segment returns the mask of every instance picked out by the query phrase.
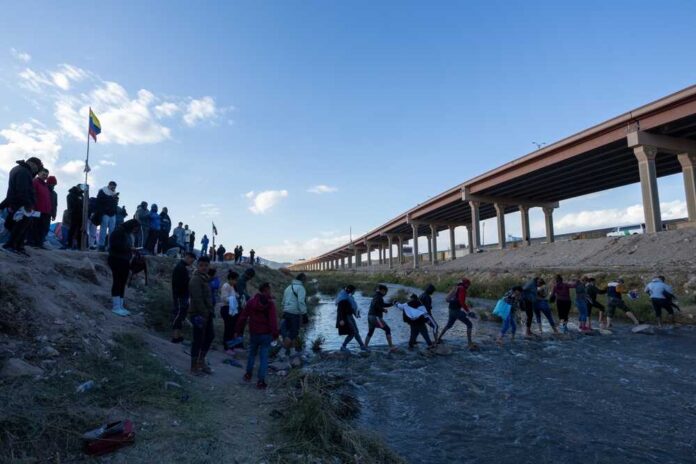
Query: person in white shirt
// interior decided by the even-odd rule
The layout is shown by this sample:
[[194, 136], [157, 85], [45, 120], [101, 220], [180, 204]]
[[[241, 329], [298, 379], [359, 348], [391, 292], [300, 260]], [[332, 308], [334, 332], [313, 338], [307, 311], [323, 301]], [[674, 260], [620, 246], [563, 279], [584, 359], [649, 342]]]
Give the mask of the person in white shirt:
[[644, 290], [650, 297], [655, 314], [657, 323], [660, 328], [662, 325], [662, 309], [665, 309], [670, 316], [672, 324], [675, 322], [675, 315], [672, 306], [673, 291], [672, 287], [668, 285], [664, 282], [665, 278], [662, 276], [656, 276], [652, 281], [647, 284]]
[[239, 301], [239, 296], [235, 288], [239, 277], [237, 272], [230, 270], [227, 275], [227, 280], [221, 288], [220, 295], [220, 299], [218, 303], [220, 315], [224, 322], [223, 343], [223, 347], [227, 354], [233, 355], [237, 349], [243, 348], [243, 344], [240, 339], [235, 339], [234, 334], [235, 327], [238, 319], [240, 306]]

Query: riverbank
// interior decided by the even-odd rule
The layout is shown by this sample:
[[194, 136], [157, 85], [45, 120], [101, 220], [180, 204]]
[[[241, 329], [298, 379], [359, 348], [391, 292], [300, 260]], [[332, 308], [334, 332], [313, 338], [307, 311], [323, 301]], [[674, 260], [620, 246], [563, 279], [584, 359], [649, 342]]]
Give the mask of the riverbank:
[[[333, 431], [347, 432], [351, 438], [340, 446], [314, 447], [311, 453], [303, 453], [290, 446], [299, 431], [292, 430], [308, 409], [293, 406], [317, 395], [314, 381], [304, 390], [297, 388], [298, 383], [272, 374], [267, 392], [261, 392], [242, 380], [243, 368], [225, 363], [231, 359], [220, 350], [222, 322], [216, 317], [216, 338], [208, 358], [215, 375], [198, 378], [188, 375], [190, 360], [187, 343], [178, 346], [169, 342], [169, 320], [171, 308], [170, 279], [175, 260], [148, 256], [149, 283], [146, 287], [142, 275], [135, 276], [133, 286], [127, 289], [125, 305], [133, 314], [125, 319], [110, 313], [111, 276], [104, 253], [36, 250], [29, 260], [0, 252], [0, 397], [7, 399], [0, 406], [0, 462], [25, 463], [90, 461], [81, 451], [81, 434], [109, 420], [132, 419], [136, 432], [136, 443], [101, 459], [110, 463], [143, 462], [331, 463], [336, 451], [362, 459], [364, 453], [392, 455], [378, 440], [367, 438], [350, 425], [350, 419], [332, 415]], [[270, 282], [278, 303], [291, 275], [262, 266], [256, 268], [257, 276], [248, 284], [251, 293], [263, 282]], [[241, 273], [245, 268], [217, 263], [219, 277], [223, 280], [229, 267]], [[359, 462], [375, 462], [368, 456]], [[88, 384], [81, 393], [78, 386]], [[327, 409], [323, 401], [317, 407]]]

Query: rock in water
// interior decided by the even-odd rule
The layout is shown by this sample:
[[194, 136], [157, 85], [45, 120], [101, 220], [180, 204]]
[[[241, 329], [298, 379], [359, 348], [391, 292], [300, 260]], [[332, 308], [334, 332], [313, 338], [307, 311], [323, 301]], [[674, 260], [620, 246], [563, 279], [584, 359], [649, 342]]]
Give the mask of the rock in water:
[[599, 329], [599, 333], [604, 336], [613, 335], [613, 333], [611, 330], [607, 329]]
[[283, 370], [287, 371], [291, 369], [291, 367], [290, 363], [281, 361], [277, 361], [272, 363], [268, 366], [271, 370], [275, 371], [279, 371]]
[[438, 344], [433, 351], [436, 354], [442, 356], [448, 356], [452, 354], [452, 348], [446, 345]]
[[634, 334], [641, 334], [652, 335], [656, 332], [653, 326], [648, 324], [640, 324], [631, 329]]
[[0, 372], [0, 378], [12, 378], [26, 376], [35, 376], [43, 374], [43, 370], [40, 368], [27, 363], [19, 358], [10, 358], [5, 364]]

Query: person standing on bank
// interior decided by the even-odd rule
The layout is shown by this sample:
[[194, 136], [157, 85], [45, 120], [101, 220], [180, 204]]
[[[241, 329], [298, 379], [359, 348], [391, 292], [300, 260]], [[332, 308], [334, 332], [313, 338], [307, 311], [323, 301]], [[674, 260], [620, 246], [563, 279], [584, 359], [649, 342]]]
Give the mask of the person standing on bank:
[[161, 212], [159, 216], [160, 218], [160, 228], [158, 241], [157, 254], [163, 254], [167, 251], [168, 247], [169, 238], [169, 234], [171, 230], [171, 220], [168, 214], [168, 207], [163, 207]]
[[[283, 344], [286, 356], [290, 355], [290, 350], [293, 346], [298, 338], [301, 324], [308, 322], [306, 299], [306, 291], [304, 285], [307, 276], [301, 272], [284, 291], [283, 302], [283, 313], [281, 327], [281, 333], [283, 337]], [[295, 346], [296, 352], [300, 351], [299, 347]]]
[[116, 191], [117, 185], [115, 181], [110, 181], [108, 185], [102, 188], [97, 195], [96, 208], [95, 214], [99, 217], [100, 230], [99, 235], [99, 251], [106, 251], [106, 243], [107, 235], [111, 235], [114, 231], [116, 226], [116, 218], [118, 203], [118, 194]]
[[31, 157], [25, 161], [16, 161], [17, 165], [10, 172], [8, 176], [8, 186], [6, 199], [2, 202], [7, 205], [12, 215], [12, 226], [9, 240], [2, 246], [5, 250], [29, 257], [24, 245], [27, 233], [31, 224], [31, 215], [34, 209], [36, 200], [33, 185], [33, 178], [43, 167], [41, 160], [35, 157]]
[[36, 199], [35, 206], [35, 211], [40, 214], [32, 218], [31, 232], [29, 237], [28, 244], [33, 247], [43, 249], [46, 236], [45, 230], [47, 232], [50, 226], [51, 204], [51, 195], [46, 180], [49, 173], [48, 169], [42, 168], [39, 172], [36, 178], [33, 179], [34, 194]]
[[213, 313], [213, 304], [209, 281], [209, 272], [210, 261], [208, 257], [199, 257], [197, 267], [189, 282], [189, 290], [190, 300], [189, 315], [192, 326], [191, 365], [191, 374], [196, 375], [214, 373], [205, 360], [214, 338]]
[[190, 279], [189, 268], [195, 260], [195, 255], [187, 252], [174, 268], [172, 275], [172, 295], [173, 299], [172, 322], [172, 328], [173, 332], [171, 342], [174, 343], [181, 343], [184, 339], [181, 332], [183, 327], [183, 323], [187, 316], [189, 305], [189, 283]]
[[132, 234], [138, 230], [139, 225], [136, 220], [130, 220], [125, 222], [120, 226], [111, 234], [108, 260], [108, 264], [112, 271], [113, 280], [111, 293], [112, 297], [112, 312], [120, 316], [127, 316], [131, 314], [124, 306], [124, 296], [130, 269], [130, 262], [132, 257], [133, 243]]
[[201, 251], [200, 255], [203, 256], [207, 255], [208, 251], [209, 240], [206, 234], [205, 233], [203, 237], [201, 240]]

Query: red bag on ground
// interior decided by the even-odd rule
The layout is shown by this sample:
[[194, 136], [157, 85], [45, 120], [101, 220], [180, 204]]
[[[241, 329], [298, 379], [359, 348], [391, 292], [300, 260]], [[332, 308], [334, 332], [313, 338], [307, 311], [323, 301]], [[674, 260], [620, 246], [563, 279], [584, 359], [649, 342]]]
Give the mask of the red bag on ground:
[[88, 455], [99, 456], [112, 452], [124, 446], [134, 443], [134, 436], [135, 436], [133, 423], [129, 420], [124, 420], [105, 424], [98, 428], [83, 434], [84, 446], [84, 450]]

